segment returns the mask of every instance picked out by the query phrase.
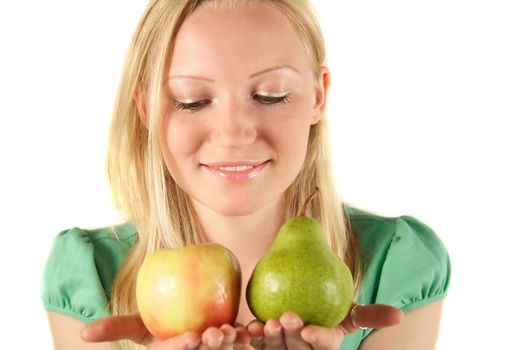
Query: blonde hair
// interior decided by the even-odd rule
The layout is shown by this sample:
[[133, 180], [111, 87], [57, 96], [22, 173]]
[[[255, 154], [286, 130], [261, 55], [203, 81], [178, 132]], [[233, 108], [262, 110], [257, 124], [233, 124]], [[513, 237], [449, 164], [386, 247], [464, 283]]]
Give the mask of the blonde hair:
[[[187, 194], [173, 180], [163, 161], [159, 137], [162, 113], [159, 107], [162, 90], [162, 84], [173, 46], [173, 40], [183, 21], [200, 5], [234, 9], [254, 0], [150, 0], [130, 43], [117, 96], [109, 135], [106, 165], [107, 173], [115, 205], [125, 220], [133, 224], [138, 231], [138, 240], [126, 258], [115, 279], [109, 305], [114, 315], [119, 315], [136, 313], [135, 284], [139, 266], [148, 254], [161, 247], [177, 247], [203, 242], [204, 238]], [[303, 204], [310, 194], [319, 188], [319, 193], [312, 202], [306, 214], [318, 219], [329, 238], [328, 242], [331, 247], [348, 265], [354, 275], [356, 296], [360, 284], [361, 270], [359, 251], [356, 238], [352, 233], [350, 222], [333, 184], [326, 117], [311, 127], [306, 158], [300, 173], [285, 193], [286, 218], [299, 215]], [[313, 74], [318, 79], [325, 60], [324, 41], [313, 9], [308, 0], [256, 0], [268, 1], [282, 11], [294, 25], [302, 40], [311, 62]], [[140, 122], [139, 109], [133, 98], [139, 85], [148, 117], [148, 129]]]

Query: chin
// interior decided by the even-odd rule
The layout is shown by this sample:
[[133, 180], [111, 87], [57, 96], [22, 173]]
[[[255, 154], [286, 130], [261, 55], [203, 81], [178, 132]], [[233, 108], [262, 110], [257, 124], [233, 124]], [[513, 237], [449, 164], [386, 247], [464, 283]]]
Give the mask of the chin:
[[259, 192], [258, 195], [251, 193], [254, 191], [230, 191], [225, 192], [221, 191], [217, 191], [212, 193], [203, 194], [199, 196], [192, 197], [203, 206], [223, 216], [245, 216], [255, 213], [265, 207], [271, 201], [271, 197], [266, 195], [262, 197]]
[[253, 199], [231, 198], [228, 200], [223, 199], [219, 201], [214, 201], [206, 205], [211, 209], [220, 214], [226, 216], [244, 216], [249, 215], [256, 212], [264, 206], [264, 203], [257, 201], [257, 204]]

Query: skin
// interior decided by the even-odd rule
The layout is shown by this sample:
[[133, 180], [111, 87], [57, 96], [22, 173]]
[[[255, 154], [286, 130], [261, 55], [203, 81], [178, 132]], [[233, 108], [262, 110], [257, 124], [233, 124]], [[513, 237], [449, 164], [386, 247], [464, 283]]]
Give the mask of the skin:
[[[238, 257], [243, 274], [243, 286], [241, 295], [245, 295], [246, 283], [256, 263], [267, 251], [284, 220], [283, 193], [297, 175], [304, 160], [310, 127], [319, 121], [324, 110], [329, 81], [329, 68], [323, 67], [320, 77], [314, 77], [303, 44], [287, 17], [269, 3], [252, 3], [238, 10], [213, 10], [200, 7], [184, 22], [176, 38], [170, 66], [166, 76], [165, 93], [162, 103], [165, 111], [162, 144], [163, 155], [171, 175], [190, 197], [208, 240], [228, 247]], [[189, 349], [196, 345], [200, 349], [228, 349], [246, 346], [251, 341], [254, 348], [337, 349], [346, 333], [355, 331], [348, 316], [338, 327], [331, 329], [306, 325], [293, 313], [286, 313], [278, 320], [270, 320], [264, 325], [254, 320], [243, 296], [235, 329], [227, 324], [219, 328], [211, 327], [201, 335], [189, 332], [165, 341], [153, 338], [144, 326], [139, 316], [111, 317], [92, 323], [83, 329], [82, 338], [89, 342], [113, 341], [119, 339], [129, 339], [153, 349]], [[268, 161], [267, 166], [255, 178], [239, 183], [228, 183], [210, 173], [205, 166], [210, 163], [225, 160], [245, 160]], [[404, 316], [398, 309], [384, 305], [368, 305], [358, 309], [356, 315], [359, 325], [380, 328], [399, 324]], [[271, 95], [290, 93], [290, 102], [272, 105], [261, 103], [260, 95]], [[176, 109], [179, 102], [200, 106], [194, 111]], [[143, 102], [139, 90], [135, 96], [139, 109], [143, 111]], [[205, 79], [177, 78], [173, 76], [197, 76]], [[140, 119], [147, 125], [147, 115], [143, 112]], [[277, 66], [286, 66], [291, 68], [267, 70]]]
[[[304, 161], [310, 127], [319, 120], [320, 116], [316, 101], [315, 81], [305, 55], [303, 45], [295, 33], [291, 23], [270, 4], [246, 7], [239, 11], [240, 17], [233, 11], [221, 12], [201, 7], [185, 22], [177, 36], [165, 89], [167, 97], [177, 101], [206, 102], [192, 113], [174, 108], [167, 100], [164, 128], [163, 151], [168, 169], [179, 185], [190, 196], [200, 215], [208, 221], [220, 216], [220, 223], [239, 221], [239, 217], [256, 214], [269, 205], [275, 212], [280, 211], [282, 194], [296, 177]], [[269, 161], [268, 165], [260, 174], [249, 181], [231, 184], [210, 173], [205, 165], [223, 161]], [[260, 96], [290, 93], [290, 101], [284, 104], [263, 104]], [[256, 73], [282, 65], [290, 67], [272, 70], [252, 77]], [[180, 77], [181, 75], [202, 77], [213, 81]], [[213, 57], [196, 61], [196, 57]]]
[[[209, 240], [226, 246], [239, 258], [244, 276], [249, 276], [255, 264], [271, 245], [277, 231], [284, 221], [283, 194], [298, 174], [305, 157], [310, 126], [319, 121], [324, 104], [325, 89], [323, 78], [315, 80], [303, 45], [289, 20], [273, 6], [263, 3], [242, 8], [236, 11], [218, 11], [201, 7], [186, 20], [177, 35], [165, 86], [166, 93], [163, 147], [163, 155], [170, 173], [191, 199], [204, 231]], [[255, 178], [239, 183], [229, 183], [213, 175], [205, 165], [225, 161], [254, 161], [267, 161], [266, 167]], [[183, 102], [210, 101], [192, 112], [173, 108], [173, 100]], [[282, 104], [262, 104], [260, 96], [277, 95], [290, 94], [289, 102]], [[243, 298], [240, 308], [239, 321], [245, 324], [253, 318]], [[175, 76], [197, 76], [212, 80], [181, 78]], [[290, 68], [267, 70], [282, 65]], [[214, 57], [196, 61], [196, 57]], [[244, 278], [243, 296], [248, 278]], [[326, 81], [329, 72], [324, 69]]]

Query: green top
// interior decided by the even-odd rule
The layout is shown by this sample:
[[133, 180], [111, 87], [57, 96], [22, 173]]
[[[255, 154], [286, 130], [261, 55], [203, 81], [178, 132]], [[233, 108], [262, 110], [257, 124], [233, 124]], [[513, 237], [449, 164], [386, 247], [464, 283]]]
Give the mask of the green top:
[[[383, 217], [353, 208], [348, 208], [348, 213], [355, 233], [360, 243], [362, 261], [364, 268], [364, 278], [358, 302], [364, 304], [377, 303], [393, 305], [406, 312], [440, 299], [446, 295], [448, 289], [450, 276], [450, 262], [446, 249], [438, 237], [429, 227], [412, 217], [404, 216], [395, 218]], [[136, 230], [130, 223], [117, 226], [91, 230], [81, 229], [77, 227], [60, 232], [53, 242], [53, 246], [44, 271], [41, 295], [45, 310], [61, 313], [87, 323], [111, 314], [106, 305], [110, 296], [112, 283], [117, 272], [127, 253], [137, 240]], [[374, 330], [368, 329], [347, 335], [340, 349], [349, 350], [357, 349], [362, 340]]]

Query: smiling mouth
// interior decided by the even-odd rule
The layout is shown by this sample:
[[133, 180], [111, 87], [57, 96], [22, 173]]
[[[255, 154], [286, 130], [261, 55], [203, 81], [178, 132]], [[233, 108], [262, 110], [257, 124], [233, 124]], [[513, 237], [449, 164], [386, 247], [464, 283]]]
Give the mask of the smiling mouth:
[[259, 175], [270, 161], [271, 160], [259, 162], [246, 161], [226, 162], [222, 162], [203, 164], [203, 165], [210, 173], [227, 182], [236, 183], [247, 181]]
[[254, 166], [250, 165], [241, 165], [237, 166], [220, 166], [215, 168], [217, 169], [227, 171], [236, 172], [243, 171], [254, 168]]
[[202, 164], [202, 165], [210, 167], [227, 171], [240, 171], [259, 166], [270, 161], [268, 160], [239, 160], [237, 161], [229, 161], [207, 162]]

